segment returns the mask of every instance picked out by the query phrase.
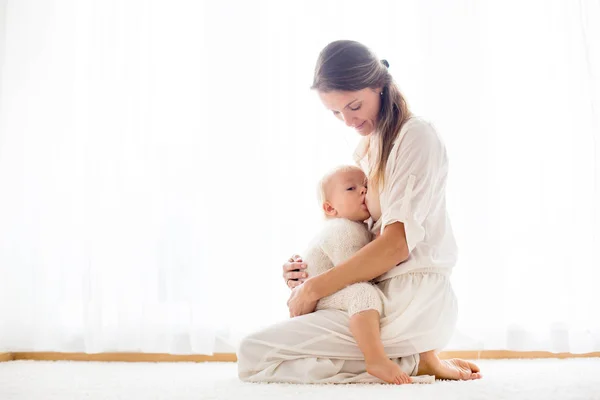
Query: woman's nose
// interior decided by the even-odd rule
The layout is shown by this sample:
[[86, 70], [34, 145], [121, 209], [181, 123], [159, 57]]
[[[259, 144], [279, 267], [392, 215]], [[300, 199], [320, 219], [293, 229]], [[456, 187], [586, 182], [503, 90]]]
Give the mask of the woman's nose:
[[344, 119], [345, 124], [349, 127], [353, 127], [353, 124], [350, 119]]
[[362, 187], [361, 190], [361, 194], [366, 194], [367, 190], [367, 189], [366, 187]]
[[354, 118], [350, 115], [345, 113], [341, 113], [342, 117], [342, 119], [344, 122], [348, 127], [352, 127], [354, 126], [353, 122]]

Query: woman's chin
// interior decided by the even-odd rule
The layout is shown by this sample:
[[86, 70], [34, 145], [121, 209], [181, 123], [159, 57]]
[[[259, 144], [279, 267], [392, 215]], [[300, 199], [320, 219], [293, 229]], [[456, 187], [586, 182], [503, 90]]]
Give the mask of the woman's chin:
[[367, 122], [366, 122], [364, 127], [360, 129], [356, 129], [357, 133], [361, 136], [365, 137], [370, 135], [374, 130], [372, 126], [372, 125]]

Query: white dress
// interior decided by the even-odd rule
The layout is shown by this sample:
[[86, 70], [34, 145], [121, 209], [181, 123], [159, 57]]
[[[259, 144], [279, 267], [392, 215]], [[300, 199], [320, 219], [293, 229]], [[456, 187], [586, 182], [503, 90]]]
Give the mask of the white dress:
[[[454, 332], [457, 316], [457, 302], [449, 278], [457, 256], [456, 245], [446, 210], [445, 192], [448, 167], [448, 162], [444, 144], [433, 127], [421, 118], [413, 117], [404, 124], [394, 144], [386, 167], [384, 184], [378, 193], [369, 192], [369, 209], [377, 220], [372, 222], [372, 229], [378, 232], [396, 221], [404, 224], [410, 255], [408, 259], [377, 279], [377, 287], [383, 300], [383, 312], [381, 320], [381, 334], [386, 354], [400, 365], [404, 372], [416, 376], [420, 352], [443, 349]], [[367, 373], [362, 355], [349, 329], [349, 316], [346, 311], [327, 309], [287, 320], [250, 335], [241, 341], [238, 351], [238, 374], [241, 380], [258, 382], [334, 383], [382, 382]]]

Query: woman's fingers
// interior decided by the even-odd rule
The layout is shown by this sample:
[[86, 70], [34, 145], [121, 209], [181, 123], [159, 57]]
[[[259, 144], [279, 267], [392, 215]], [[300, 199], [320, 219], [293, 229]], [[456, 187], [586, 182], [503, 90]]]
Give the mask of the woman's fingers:
[[308, 276], [306, 272], [304, 271], [290, 271], [292, 272], [288, 272], [284, 273], [284, 278], [287, 280], [295, 280], [305, 278]]
[[300, 285], [308, 276], [305, 270], [307, 268], [306, 264], [302, 262], [302, 258], [298, 255], [293, 255], [283, 266], [283, 277], [286, 282], [287, 286], [292, 289]]
[[291, 289], [292, 289], [302, 284], [302, 282], [294, 280], [287, 280], [288, 287]]
[[302, 284], [307, 280], [305, 279], [300, 279], [296, 280], [292, 279], [287, 279], [289, 280], [286, 280], [288, 287], [292, 289]]
[[306, 269], [306, 264], [301, 262], [288, 262], [283, 265], [284, 274], [285, 273], [291, 271], [298, 270], [302, 270]]

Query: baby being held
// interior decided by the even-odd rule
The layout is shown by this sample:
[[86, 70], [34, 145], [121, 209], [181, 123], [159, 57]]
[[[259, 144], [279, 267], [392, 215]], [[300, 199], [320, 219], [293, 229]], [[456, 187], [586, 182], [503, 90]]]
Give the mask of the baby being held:
[[[370, 216], [365, 200], [367, 189], [367, 177], [361, 169], [355, 166], [342, 166], [329, 173], [321, 179], [318, 189], [319, 202], [327, 220], [322, 230], [311, 243], [304, 258], [309, 276], [315, 276], [328, 270], [343, 262], [371, 241], [373, 237], [364, 223]], [[380, 316], [383, 310], [381, 293], [375, 285], [367, 282], [361, 282], [349, 286], [320, 300], [317, 305], [317, 310], [326, 309], [336, 309], [348, 312], [350, 316], [350, 329], [365, 358], [367, 372], [385, 382], [399, 384], [412, 382], [411, 378], [394, 362], [386, 356], [380, 335]]]

